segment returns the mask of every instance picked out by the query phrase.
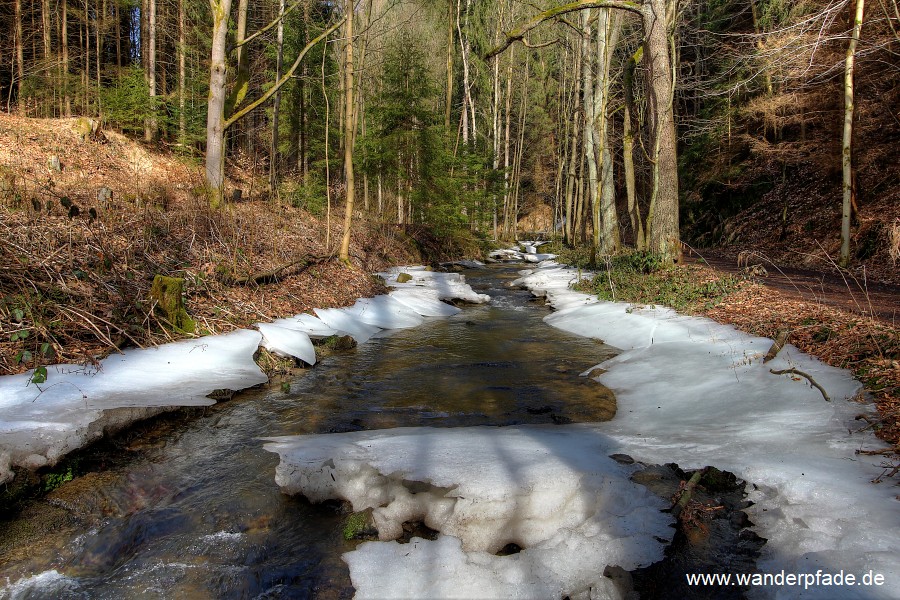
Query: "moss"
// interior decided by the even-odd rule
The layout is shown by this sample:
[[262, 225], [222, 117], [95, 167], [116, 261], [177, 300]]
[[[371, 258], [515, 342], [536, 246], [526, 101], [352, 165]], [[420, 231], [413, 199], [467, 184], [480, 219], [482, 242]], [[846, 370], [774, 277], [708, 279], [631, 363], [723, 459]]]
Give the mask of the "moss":
[[357, 347], [357, 342], [352, 336], [346, 335], [333, 335], [323, 339], [319, 344], [318, 348], [325, 357], [330, 354], [349, 351]]
[[194, 333], [197, 325], [187, 312], [182, 297], [185, 279], [168, 277], [157, 274], [154, 279], [150, 293], [151, 298], [156, 302], [156, 308], [175, 329], [184, 333]]
[[397, 282], [400, 283], [404, 283], [408, 282], [412, 280], [412, 276], [407, 273], [400, 273], [397, 277]]
[[375, 536], [377, 532], [371, 523], [371, 511], [367, 510], [362, 512], [353, 513], [346, 518], [342, 531], [342, 535], [345, 540], [361, 539], [368, 538]]

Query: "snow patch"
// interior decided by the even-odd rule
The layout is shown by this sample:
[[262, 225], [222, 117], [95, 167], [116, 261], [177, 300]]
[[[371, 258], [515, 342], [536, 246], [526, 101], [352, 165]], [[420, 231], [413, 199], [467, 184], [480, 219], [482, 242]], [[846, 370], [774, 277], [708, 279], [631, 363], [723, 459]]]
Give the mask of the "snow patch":
[[[885, 575], [884, 587], [841, 588], [840, 597], [900, 598], [900, 548], [895, 487], [869, 483], [882, 472], [878, 459], [855, 454], [855, 449], [884, 447], [870, 432], [848, 435], [857, 414], [868, 409], [852, 401], [861, 386], [846, 371], [829, 366], [787, 344], [772, 362], [761, 364], [772, 340], [752, 336], [704, 318], [683, 316], [670, 309], [599, 301], [568, 288], [578, 274], [575, 270], [556, 267], [525, 272], [516, 283], [546, 297], [558, 311], [544, 318], [548, 324], [580, 335], [597, 338], [626, 351], [598, 366], [606, 371], [595, 379], [615, 392], [619, 408], [614, 420], [596, 427], [616, 442], [617, 450], [644, 462], [676, 462], [684, 469], [713, 465], [731, 471], [746, 481], [754, 506], [747, 510], [758, 534], [768, 540], [758, 564], [761, 572], [853, 572], [859, 577], [870, 570]], [[755, 596], [834, 597], [836, 589], [822, 586], [809, 588], [757, 588], [751, 591]], [[808, 373], [829, 392], [830, 403], [803, 378], [770, 373], [791, 367]]]
[[175, 406], [204, 406], [216, 403], [206, 395], [217, 389], [242, 389], [268, 381], [252, 358], [262, 338], [257, 331], [239, 330], [228, 334], [181, 341], [154, 348], [126, 350], [122, 355], [113, 355], [101, 361], [99, 368], [70, 365], [56, 365], [47, 368], [47, 380], [39, 386], [31, 383], [31, 373], [0, 378], [0, 460], [0, 482], [10, 479], [10, 465], [34, 468], [55, 464], [60, 457], [103, 435], [105, 429], [125, 427], [135, 420], [151, 416]]
[[[275, 480], [287, 494], [302, 494], [314, 502], [337, 498], [349, 501], [356, 512], [370, 508], [381, 540], [394, 540], [401, 536], [403, 522], [420, 521], [443, 534], [436, 542], [419, 540], [398, 549], [396, 544], [366, 544], [345, 556], [359, 597], [472, 597], [471, 591], [478, 589], [477, 597], [564, 597], [609, 585], [601, 573], [608, 564], [631, 569], [660, 560], [663, 548], [657, 539], [671, 537], [670, 516], [660, 512], [664, 502], [629, 480], [630, 469], [608, 458], [610, 439], [589, 426], [562, 427], [545, 426], [452, 428], [448, 429], [417, 428], [272, 438], [264, 448], [281, 456]], [[526, 549], [515, 556], [499, 557], [492, 555], [511, 542]], [[437, 556], [441, 559], [426, 569], [420, 567]]]
[[[490, 301], [490, 295], [476, 293], [466, 282], [464, 276], [458, 273], [445, 273], [425, 270], [425, 267], [407, 267], [393, 267], [388, 271], [377, 274], [384, 279], [387, 286], [403, 290], [425, 288], [435, 291], [441, 300], [457, 300], [477, 304], [483, 304]], [[397, 278], [402, 272], [412, 277], [409, 281], [402, 283], [398, 282]]]
[[316, 361], [315, 349], [309, 337], [305, 332], [286, 328], [274, 324], [258, 323], [256, 325], [262, 335], [262, 346], [268, 350], [280, 356], [297, 358], [310, 365], [314, 365]]

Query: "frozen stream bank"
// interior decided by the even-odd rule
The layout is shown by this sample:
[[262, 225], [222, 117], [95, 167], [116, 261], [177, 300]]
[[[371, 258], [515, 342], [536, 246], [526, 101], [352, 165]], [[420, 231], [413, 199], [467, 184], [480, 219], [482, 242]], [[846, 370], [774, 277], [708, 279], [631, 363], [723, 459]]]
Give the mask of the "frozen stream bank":
[[[336, 435], [273, 438], [267, 448], [282, 456], [276, 481], [289, 493], [301, 493], [314, 500], [340, 498], [351, 502], [355, 510], [372, 509], [383, 542], [365, 544], [345, 557], [359, 597], [545, 597], [618, 598], [622, 593], [601, 573], [608, 564], [631, 568], [659, 557], [658, 531], [666, 524], [652, 510], [658, 505], [630, 483], [627, 472], [602, 457], [620, 452], [649, 463], [678, 462], [684, 469], [713, 464], [745, 479], [754, 505], [748, 512], [759, 534], [768, 540], [758, 565], [762, 575], [795, 574], [788, 584], [751, 587], [751, 597], [900, 598], [900, 531], [895, 487], [869, 483], [882, 472], [877, 459], [854, 454], [859, 446], [879, 447], [871, 433], [849, 435], [855, 416], [865, 408], [853, 400], [860, 387], [846, 372], [826, 366], [788, 346], [768, 365], [761, 362], [772, 341], [753, 337], [708, 320], [681, 316], [668, 309], [602, 302], [569, 289], [576, 271], [548, 265], [524, 273], [518, 283], [547, 298], [556, 311], [544, 320], [552, 326], [582, 336], [600, 339], [624, 351], [599, 365], [597, 380], [617, 393], [618, 414], [610, 423], [565, 426], [551, 430], [518, 427], [500, 431], [411, 429]], [[434, 541], [415, 539], [408, 546], [387, 541], [397, 537], [400, 522], [418, 519], [443, 534]], [[830, 403], [803, 378], [771, 373], [793, 368], [811, 375], [829, 392]], [[491, 554], [510, 541], [526, 549], [511, 558]], [[817, 576], [812, 586], [806, 576], [798, 587], [796, 574]], [[410, 488], [409, 481], [428, 484], [423, 488]], [[845, 585], [848, 572], [857, 585]]]
[[[846, 403], [857, 387], [843, 372], [825, 369], [787, 347], [782, 356], [826, 385], [834, 401], [828, 404], [802, 380], [774, 376], [757, 361], [769, 344], [708, 322], [596, 302], [567, 290], [572, 271], [541, 267], [522, 283], [548, 296], [557, 312], [527, 307], [527, 294], [489, 282], [492, 302], [416, 328], [378, 334], [349, 355], [328, 358], [284, 394], [271, 390], [248, 393], [136, 448], [122, 442], [119, 451], [134, 456], [103, 473], [77, 479], [51, 495], [29, 522], [9, 524], [25, 543], [0, 545], [0, 577], [10, 578], [0, 597], [74, 598], [191, 597], [397, 597], [620, 597], [621, 591], [602, 575], [608, 563], [629, 568], [656, 560], [672, 534], [662, 501], [628, 479], [636, 468], [608, 458], [622, 452], [642, 461], [729, 468], [752, 482], [756, 527], [768, 539], [761, 571], [881, 573], [887, 580], [881, 587], [755, 589], [756, 595], [897, 598], [897, 512], [892, 489], [867, 483], [879, 471], [852, 453], [857, 445], [874, 443], [869, 433], [847, 437], [845, 426], [861, 407]], [[345, 497], [359, 508], [371, 505], [386, 539], [407, 518], [420, 518], [443, 535], [432, 541], [354, 543], [342, 541], [342, 515], [334, 504], [314, 504], [279, 492], [275, 478], [291, 492], [305, 490], [312, 498]], [[603, 363], [602, 386], [577, 374]], [[509, 541], [524, 549], [508, 557], [493, 554]], [[583, 334], [588, 333], [626, 350], [620, 355]], [[263, 450], [259, 437], [269, 437], [280, 458]], [[618, 412], [604, 385], [617, 390]]]
[[[354, 592], [342, 554], [354, 549], [359, 542], [345, 542], [341, 530], [345, 516], [336, 504], [314, 504], [283, 494], [274, 481], [278, 457], [264, 450], [260, 437], [424, 426], [448, 427], [591, 422], [610, 418], [615, 412], [615, 401], [607, 389], [577, 374], [594, 364], [614, 356], [614, 351], [596, 341], [549, 328], [540, 321], [548, 310], [529, 301], [530, 293], [505, 286], [517, 276], [514, 267], [466, 272], [467, 282], [492, 298], [489, 304], [467, 304], [447, 318], [426, 317], [422, 326], [379, 333], [349, 353], [330, 356], [290, 383], [290, 393], [269, 387], [240, 394], [232, 400], [192, 411], [192, 417], [174, 417], [115, 438], [80, 456], [82, 471], [93, 471], [66, 484], [24, 512], [20, 519], [0, 525], [0, 597], [61, 598], [156, 598], [351, 597]], [[440, 278], [424, 271], [418, 278]]]

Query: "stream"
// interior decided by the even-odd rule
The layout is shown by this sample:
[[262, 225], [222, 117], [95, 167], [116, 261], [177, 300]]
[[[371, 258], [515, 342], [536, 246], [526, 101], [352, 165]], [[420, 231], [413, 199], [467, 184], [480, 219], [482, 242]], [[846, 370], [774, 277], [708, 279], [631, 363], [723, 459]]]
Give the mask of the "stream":
[[350, 352], [329, 357], [289, 382], [289, 393], [273, 385], [239, 394], [232, 401], [155, 420], [80, 453], [76, 459], [91, 466], [86, 475], [74, 479], [28, 507], [0, 533], [0, 598], [348, 598], [353, 596], [348, 570], [339, 557], [360, 543], [342, 539], [345, 510], [337, 503], [318, 505], [282, 494], [273, 479], [278, 456], [263, 450], [259, 437], [424, 425], [436, 427], [606, 421], [616, 414], [613, 393], [579, 373], [615, 355], [615, 350], [596, 341], [553, 329], [540, 320], [549, 312], [527, 292], [506, 287], [522, 266], [497, 265], [464, 273], [472, 287], [493, 297], [488, 305], [466, 306], [460, 314], [446, 319], [429, 319], [419, 328], [389, 331]]

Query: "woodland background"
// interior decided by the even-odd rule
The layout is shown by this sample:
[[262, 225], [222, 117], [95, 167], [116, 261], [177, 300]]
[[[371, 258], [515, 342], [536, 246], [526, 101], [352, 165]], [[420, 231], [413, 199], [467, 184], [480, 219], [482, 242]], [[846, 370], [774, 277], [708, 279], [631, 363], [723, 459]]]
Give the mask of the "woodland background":
[[[495, 58], [483, 58], [509, 31], [537, 13], [531, 4], [502, 0], [313, 2], [195, 0], [4, 0], [0, 12], [0, 95], [8, 112], [42, 119], [82, 115], [98, 119], [104, 128], [172, 147], [186, 157], [199, 157], [206, 149], [211, 44], [216, 10], [229, 7], [226, 118], [270, 90], [307, 43], [353, 8], [352, 127], [346, 127], [346, 26], [312, 48], [276, 95], [230, 127], [225, 137], [228, 165], [239, 164], [269, 175], [269, 193], [320, 214], [347, 196], [344, 152], [349, 137], [356, 173], [354, 188], [364, 214], [395, 223], [426, 223], [443, 231], [467, 228], [495, 237], [513, 238], [518, 228], [548, 231], [555, 222], [571, 244], [595, 245], [604, 253], [618, 249], [618, 239], [640, 247], [653, 193], [648, 67], [640, 55], [643, 32], [635, 13], [594, 8], [549, 20]], [[685, 0], [665, 3], [675, 86], [673, 104], [677, 127], [681, 239], [693, 247], [722, 246], [766, 252], [779, 259], [808, 265], [839, 253], [845, 61], [856, 3], [843, 0]], [[855, 53], [853, 265], [867, 265], [869, 277], [894, 280], [900, 234], [897, 144], [900, 132], [900, 14], [896, 0], [868, 0]], [[612, 199], [611, 218], [592, 213], [593, 194]]]

